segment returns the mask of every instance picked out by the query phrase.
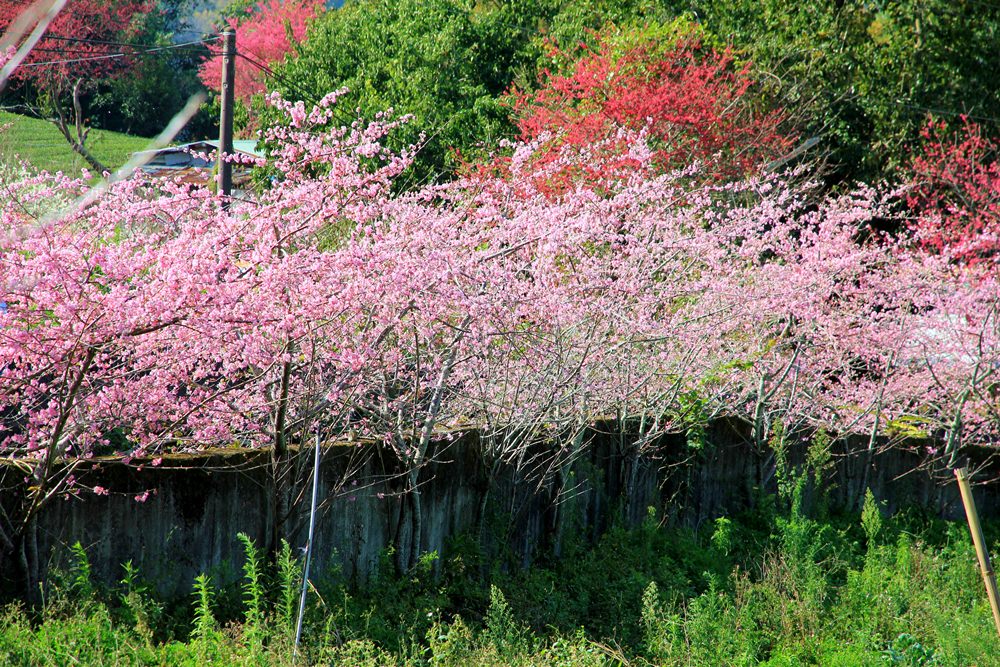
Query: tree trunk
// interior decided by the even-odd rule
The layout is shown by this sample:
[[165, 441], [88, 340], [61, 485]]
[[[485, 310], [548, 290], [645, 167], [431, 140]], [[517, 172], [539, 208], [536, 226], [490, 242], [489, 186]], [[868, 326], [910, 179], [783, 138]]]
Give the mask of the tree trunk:
[[421, 555], [422, 545], [423, 514], [422, 509], [422, 501], [421, 492], [418, 486], [419, 468], [414, 468], [410, 473], [410, 494], [413, 510], [411, 543], [410, 548], [409, 567], [416, 563]]
[[42, 601], [39, 576], [40, 567], [38, 555], [37, 532], [37, 522], [32, 518], [25, 527], [21, 535], [17, 536], [14, 556], [16, 560], [18, 579], [17, 592], [21, 598], [26, 601], [31, 609], [41, 609]]
[[[291, 371], [291, 361], [283, 364], [277, 400], [277, 409], [274, 420], [271, 466], [273, 489], [272, 499], [274, 510], [274, 520], [269, 541], [269, 554], [275, 560], [280, 551], [280, 543], [283, 536], [286, 521], [289, 517], [288, 480], [291, 474], [289, 462], [287, 420]], [[285, 346], [285, 354], [291, 354], [292, 348], [290, 343]]]
[[289, 472], [289, 464], [287, 453], [282, 452], [275, 448], [272, 452], [271, 468], [272, 478], [272, 488], [273, 520], [268, 542], [269, 556], [275, 560], [280, 552], [281, 541], [284, 536], [285, 525], [289, 516], [289, 506], [286, 480]]
[[74, 152], [80, 155], [90, 166], [100, 174], [110, 171], [107, 167], [96, 158], [86, 147], [86, 141], [89, 134], [89, 128], [85, 125], [80, 94], [82, 80], [78, 79], [74, 84], [72, 91], [73, 113], [74, 111], [73, 128], [71, 130], [70, 123], [58, 100], [58, 92], [52, 92], [56, 114], [55, 118], [49, 119], [59, 130]]

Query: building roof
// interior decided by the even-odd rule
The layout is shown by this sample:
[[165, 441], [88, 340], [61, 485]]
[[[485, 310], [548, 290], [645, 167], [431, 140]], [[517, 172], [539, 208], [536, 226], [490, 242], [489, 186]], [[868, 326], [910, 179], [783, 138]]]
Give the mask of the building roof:
[[[219, 140], [213, 140], [205, 139], [157, 149], [144, 151], [137, 151], [132, 155], [157, 154], [197, 151], [217, 150], [219, 145]], [[258, 156], [263, 156], [264, 152], [258, 148], [258, 140], [233, 140], [233, 151]]]
[[[140, 151], [132, 154], [143, 158], [142, 172], [150, 177], [159, 178], [171, 178], [177, 182], [195, 185], [207, 185], [211, 179], [215, 162], [207, 159], [202, 155], [215, 151], [220, 143], [216, 140], [201, 140], [154, 150]], [[233, 144], [234, 152], [263, 157], [263, 151], [257, 149], [257, 140], [235, 140]], [[235, 186], [247, 185], [250, 179], [250, 171], [245, 165], [234, 165], [233, 174], [233, 182]]]

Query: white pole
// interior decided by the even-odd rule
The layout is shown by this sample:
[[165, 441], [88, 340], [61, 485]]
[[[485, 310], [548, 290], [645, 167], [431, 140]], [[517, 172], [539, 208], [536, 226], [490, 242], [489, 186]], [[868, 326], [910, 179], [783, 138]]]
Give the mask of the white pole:
[[308, 586], [308, 582], [316, 519], [320, 462], [320, 436], [317, 430], [314, 452], [314, 468], [309, 527], [306, 548], [306, 558], [304, 567], [297, 622], [296, 626], [295, 649], [297, 655], [301, 638]]

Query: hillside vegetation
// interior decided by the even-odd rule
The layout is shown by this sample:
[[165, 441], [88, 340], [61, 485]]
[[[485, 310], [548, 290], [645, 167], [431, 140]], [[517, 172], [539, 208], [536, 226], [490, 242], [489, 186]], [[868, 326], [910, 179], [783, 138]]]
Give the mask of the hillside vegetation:
[[[95, 190], [88, 179], [31, 174], [33, 168], [75, 172], [82, 164], [47, 124], [17, 118], [0, 138], [5, 156], [24, 155], [32, 169], [4, 174], [0, 198], [0, 455], [11, 463], [0, 469], [0, 579], [22, 603], [0, 614], [0, 654], [20, 663], [289, 664], [298, 585], [309, 602], [307, 657], [323, 664], [916, 665], [996, 665], [1000, 656], [965, 531], [917, 517], [887, 517], [869, 492], [861, 516], [833, 517], [823, 498], [834, 455], [856, 456], [858, 499], [876, 476], [891, 483], [875, 457], [882, 448], [920, 453], [919, 465], [945, 472], [984, 452], [1000, 455], [1000, 185], [999, 5], [984, 1], [912, 0], [786, 3], [775, 0], [356, 0], [335, 11], [301, 0], [235, 0], [214, 25], [240, 31], [237, 68], [256, 67], [235, 116], [240, 132], [259, 138], [263, 155], [233, 157], [253, 182], [233, 193], [140, 174]], [[94, 458], [112, 457], [156, 477], [166, 456], [218, 448], [267, 452], [253, 508], [268, 519], [255, 547], [246, 536], [243, 590], [217, 591], [205, 576], [195, 582], [195, 605], [168, 614], [128, 564], [118, 591], [95, 591], [83, 546], [65, 583], [48, 575], [39, 537], [52, 506], [116, 496], [161, 507], [153, 484], [117, 492], [83, 474]], [[697, 532], [669, 529], [656, 519], [677, 496], [665, 495], [641, 529], [611, 528], [595, 550], [566, 542], [530, 571], [481, 557], [489, 540], [505, 541], [481, 503], [474, 538], [438, 549], [426, 518], [439, 493], [427, 482], [452, 435], [474, 429], [484, 470], [534, 494], [560, 523], [560, 502], [579, 493], [572, 465], [594, 454], [596, 426], [611, 428], [630, 491], [671, 446], [681, 458], [703, 457], [718, 419], [733, 421], [760, 458], [738, 480], [749, 514], [707, 519]], [[163, 116], [188, 97], [183, 83], [212, 86], [219, 34], [180, 44], [164, 9], [183, 0], [73, 0], [12, 78], [9, 93], [45, 117], [87, 109], [103, 127], [155, 132], [165, 123], [131, 97], [156, 101]], [[300, 575], [297, 561], [312, 483], [306, 445], [314, 441], [378, 442], [378, 454], [326, 486], [327, 495], [347, 492], [375, 467], [393, 486], [376, 497], [398, 543], [386, 553], [386, 573], [360, 592], [330, 572]], [[98, 131], [77, 149], [95, 169], [121, 164], [144, 141]], [[0, 30], [22, 14], [23, 1], [0, 0]], [[279, 27], [267, 10], [298, 3]], [[205, 563], [223, 560], [216, 541]], [[111, 516], [95, 501], [82, 511]]]
[[[84, 159], [74, 152], [55, 126], [43, 120], [0, 111], [0, 163], [5, 167], [15, 166], [23, 161], [28, 164], [31, 170], [39, 171], [44, 170], [54, 173], [60, 171], [68, 175], [78, 175], [87, 165]], [[133, 152], [145, 149], [150, 140], [113, 131], [93, 129], [87, 144], [104, 164], [113, 169], [125, 163]]]

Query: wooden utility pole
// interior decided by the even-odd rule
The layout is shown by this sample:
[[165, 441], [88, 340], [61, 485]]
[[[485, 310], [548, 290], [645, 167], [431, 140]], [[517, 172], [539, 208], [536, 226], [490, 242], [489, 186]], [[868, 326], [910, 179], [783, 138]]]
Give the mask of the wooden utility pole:
[[1000, 597], [998, 593], [996, 578], [990, 560], [968, 477], [966, 467], [954, 469], [959, 486], [969, 525], [970, 531], [977, 554], [998, 634], [1000, 634]]
[[236, 49], [236, 36], [234, 31], [226, 31], [222, 33], [223, 41], [223, 67], [221, 87], [220, 131], [217, 163], [218, 179], [218, 193], [222, 198], [222, 205], [225, 210], [229, 208], [232, 189], [232, 164], [223, 159], [223, 155], [231, 155], [233, 151], [233, 119]]

